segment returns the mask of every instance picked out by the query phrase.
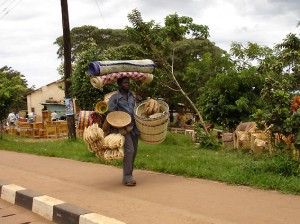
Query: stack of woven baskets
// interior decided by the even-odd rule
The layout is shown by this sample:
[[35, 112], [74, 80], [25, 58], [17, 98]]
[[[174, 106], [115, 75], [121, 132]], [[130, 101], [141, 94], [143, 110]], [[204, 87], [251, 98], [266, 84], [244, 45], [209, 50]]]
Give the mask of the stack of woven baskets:
[[124, 156], [124, 148], [125, 139], [123, 135], [119, 134], [113, 134], [115, 133], [110, 134], [105, 137], [104, 136], [104, 132], [96, 123], [92, 125], [85, 128], [84, 131], [83, 135], [83, 139], [88, 145], [89, 152], [90, 151], [95, 153], [97, 157], [102, 158], [106, 160], [111, 160], [122, 159]]

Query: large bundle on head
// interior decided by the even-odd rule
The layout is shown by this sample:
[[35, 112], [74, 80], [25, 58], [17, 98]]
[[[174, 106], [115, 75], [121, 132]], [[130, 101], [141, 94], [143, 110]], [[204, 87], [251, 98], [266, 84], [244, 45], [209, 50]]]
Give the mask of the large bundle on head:
[[145, 142], [151, 144], [158, 144], [164, 141], [166, 137], [169, 118], [169, 107], [167, 103], [161, 100], [148, 99], [142, 102], [136, 106], [134, 110], [135, 114], [134, 116], [136, 123], [136, 125], [140, 133], [140, 139]]
[[84, 129], [83, 138], [83, 139], [88, 145], [88, 150], [95, 153], [97, 157], [102, 158], [106, 160], [111, 160], [122, 159], [124, 156], [124, 149], [125, 137], [120, 134], [111, 134], [105, 137], [104, 138], [104, 133], [102, 129], [96, 124], [94, 124]]
[[122, 72], [133, 72], [133, 71], [137, 72], [148, 73], [152, 73], [154, 70], [155, 65], [153, 61], [149, 59], [146, 59], [142, 60], [129, 60], [109, 61], [95, 61], [93, 62], [88, 65], [88, 72], [89, 72], [91, 76], [101, 76], [106, 75], [111, 73]]
[[110, 61], [95, 61], [89, 64], [88, 71], [90, 75], [90, 79], [91, 83], [94, 87], [99, 89], [108, 84], [112, 83], [116, 81], [120, 78], [127, 77], [130, 79], [143, 82], [144, 83], [150, 83], [153, 79], [153, 73], [155, 65], [153, 61], [148, 59], [142, 60], [132, 60]]

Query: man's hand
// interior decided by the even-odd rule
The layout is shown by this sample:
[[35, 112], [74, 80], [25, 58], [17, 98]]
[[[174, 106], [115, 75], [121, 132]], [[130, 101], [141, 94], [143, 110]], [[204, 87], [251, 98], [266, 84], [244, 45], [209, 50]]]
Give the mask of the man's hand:
[[143, 100], [141, 96], [137, 95], [136, 96], [136, 100], [137, 102], [141, 102]]

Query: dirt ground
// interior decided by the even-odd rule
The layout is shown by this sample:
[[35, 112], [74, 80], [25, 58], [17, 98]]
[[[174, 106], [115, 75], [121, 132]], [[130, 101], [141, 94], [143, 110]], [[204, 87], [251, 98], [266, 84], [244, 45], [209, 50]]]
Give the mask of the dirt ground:
[[138, 185], [134, 187], [126, 187], [121, 184], [122, 169], [98, 164], [87, 163], [58, 158], [54, 158], [4, 151], [0, 151], [0, 179], [6, 182], [13, 183], [32, 190], [67, 202], [106, 216], [114, 218], [129, 224], [209, 224], [298, 224], [300, 219], [300, 196], [286, 195], [273, 191], [264, 191], [241, 186], [232, 186], [213, 181], [181, 177], [140, 170], [135, 170], [134, 175]]

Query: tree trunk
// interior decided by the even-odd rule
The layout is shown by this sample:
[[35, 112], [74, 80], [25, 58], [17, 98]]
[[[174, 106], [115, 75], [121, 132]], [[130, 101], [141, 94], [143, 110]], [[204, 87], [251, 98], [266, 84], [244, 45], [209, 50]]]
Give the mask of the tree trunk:
[[[65, 94], [65, 98], [70, 98], [70, 85], [71, 87], [70, 78], [72, 69], [71, 62], [71, 38], [69, 25], [68, 6], [67, 0], [61, 0], [62, 19], [63, 33], [63, 38], [64, 42], [63, 47], [64, 45], [64, 74]], [[76, 139], [76, 135], [75, 122], [74, 113], [73, 115], [69, 115], [67, 116], [68, 128], [68, 137], [72, 139]]]
[[75, 124], [75, 119], [74, 115], [67, 115], [68, 131], [69, 129], [68, 134], [68, 138], [71, 139], [76, 139], [76, 130], [75, 125], [72, 124]]
[[2, 141], [3, 137], [3, 122], [1, 119], [0, 128], [0, 138]]

